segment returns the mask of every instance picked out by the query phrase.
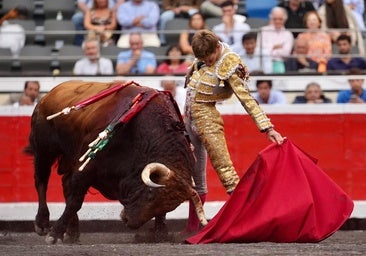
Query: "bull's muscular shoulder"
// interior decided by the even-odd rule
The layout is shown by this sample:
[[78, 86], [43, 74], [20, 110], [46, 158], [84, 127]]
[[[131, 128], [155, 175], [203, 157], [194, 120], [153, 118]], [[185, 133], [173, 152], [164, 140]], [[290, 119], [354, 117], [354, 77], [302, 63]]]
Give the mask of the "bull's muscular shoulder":
[[216, 72], [215, 72], [217, 76], [220, 80], [226, 80], [235, 72], [237, 67], [241, 64], [242, 64], [240, 57], [237, 53], [230, 51], [226, 52], [224, 52], [224, 53], [218, 62], [218, 64], [216, 67]]

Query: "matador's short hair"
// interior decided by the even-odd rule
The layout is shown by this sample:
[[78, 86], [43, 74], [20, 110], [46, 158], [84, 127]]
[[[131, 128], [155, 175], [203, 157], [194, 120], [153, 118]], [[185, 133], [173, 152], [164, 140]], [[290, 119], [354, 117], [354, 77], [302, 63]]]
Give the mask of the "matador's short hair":
[[216, 49], [219, 42], [219, 37], [213, 32], [207, 29], [203, 29], [196, 32], [193, 37], [192, 42], [192, 49], [196, 58], [201, 59], [206, 57], [211, 54], [215, 52]]

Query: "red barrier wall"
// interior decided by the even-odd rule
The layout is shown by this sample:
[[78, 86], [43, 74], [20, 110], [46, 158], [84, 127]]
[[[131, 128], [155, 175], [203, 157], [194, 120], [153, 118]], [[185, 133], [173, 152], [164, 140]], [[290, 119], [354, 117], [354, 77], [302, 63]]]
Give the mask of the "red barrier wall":
[[[270, 114], [271, 119], [281, 133], [305, 151], [319, 160], [319, 166], [355, 200], [366, 200], [366, 114], [356, 114], [338, 113], [336, 114]], [[1, 140], [0, 153], [0, 202], [33, 202], [37, 200], [34, 186], [33, 175], [32, 158], [22, 154], [23, 147], [27, 145], [27, 139], [30, 128], [30, 116], [0, 116], [0, 136]], [[225, 126], [228, 144], [234, 165], [241, 176], [253, 161], [260, 150], [267, 146], [269, 142], [264, 134], [259, 133], [254, 124], [247, 115], [224, 115]], [[225, 200], [227, 196], [210, 164], [208, 168], [209, 190], [208, 201]], [[48, 202], [63, 202], [60, 177], [53, 172], [49, 186]], [[101, 201], [105, 200], [96, 190], [90, 189], [85, 201]]]

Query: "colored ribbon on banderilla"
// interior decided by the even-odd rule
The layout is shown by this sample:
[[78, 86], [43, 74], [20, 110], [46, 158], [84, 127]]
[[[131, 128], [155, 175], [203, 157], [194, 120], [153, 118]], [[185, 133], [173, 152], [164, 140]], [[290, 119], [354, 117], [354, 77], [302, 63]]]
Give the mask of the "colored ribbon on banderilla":
[[72, 110], [78, 110], [84, 107], [94, 103], [112, 94], [113, 93], [123, 89], [132, 84], [138, 85], [140, 85], [133, 81], [131, 81], [123, 84], [119, 84], [111, 88], [104, 90], [97, 94], [87, 99], [77, 103], [73, 106], [64, 108], [64, 109], [54, 114], [47, 116], [46, 120], [50, 120], [56, 117], [61, 115], [65, 115], [69, 114]]
[[85, 153], [79, 160], [81, 162], [85, 162], [79, 167], [78, 171], [82, 171], [85, 167], [90, 161], [90, 160], [95, 158], [97, 152], [102, 150], [108, 143], [113, 135], [116, 125], [120, 124], [124, 125], [145, 107], [149, 101], [151, 101], [154, 97], [158, 95], [158, 91], [154, 91], [149, 94], [146, 92], [141, 92], [133, 99], [128, 108], [119, 115], [117, 115], [109, 125], [99, 134], [97, 138], [88, 145], [89, 149]]

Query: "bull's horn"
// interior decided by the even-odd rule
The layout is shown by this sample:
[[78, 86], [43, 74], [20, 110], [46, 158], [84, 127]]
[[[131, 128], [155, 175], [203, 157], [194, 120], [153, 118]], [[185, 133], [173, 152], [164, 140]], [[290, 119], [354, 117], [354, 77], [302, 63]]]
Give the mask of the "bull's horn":
[[141, 177], [143, 181], [147, 186], [155, 188], [164, 187], [166, 186], [164, 185], [158, 184], [153, 182], [150, 178], [151, 174], [157, 172], [161, 176], [169, 176], [170, 172], [170, 169], [164, 165], [160, 163], [151, 163], [147, 165], [146, 165], [141, 174]]
[[207, 225], [208, 222], [205, 216], [205, 215], [202, 203], [198, 194], [195, 190], [192, 189], [192, 195], [191, 200], [193, 203], [194, 204], [197, 216], [200, 222], [203, 226]]

